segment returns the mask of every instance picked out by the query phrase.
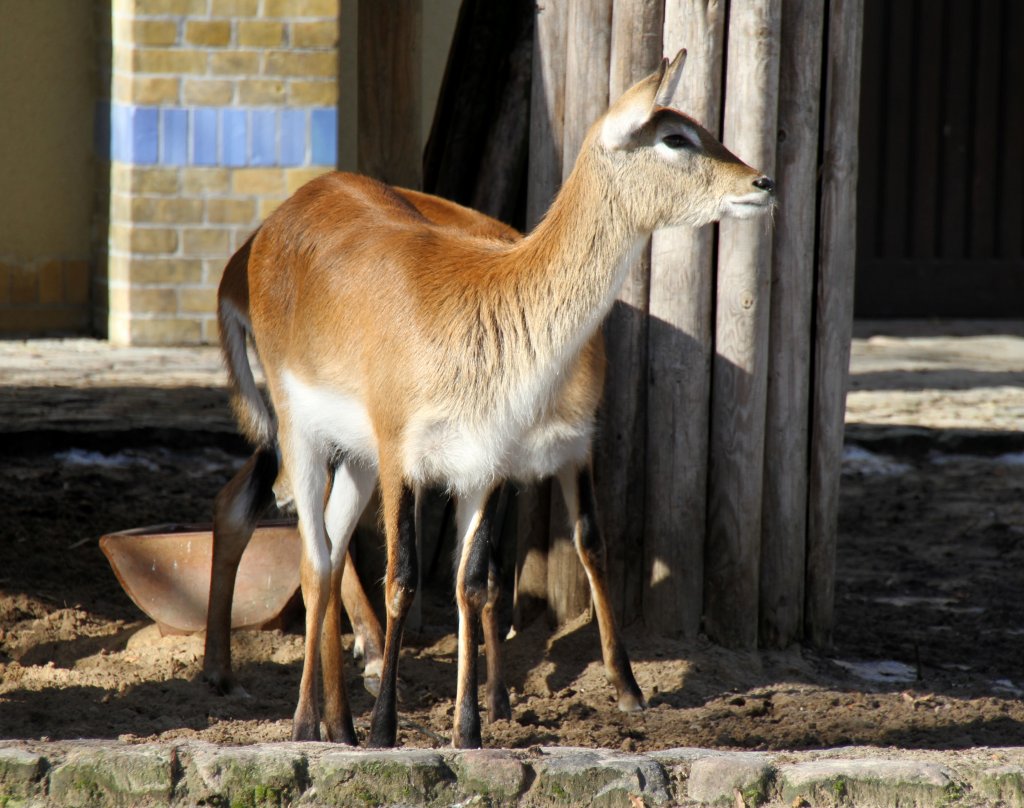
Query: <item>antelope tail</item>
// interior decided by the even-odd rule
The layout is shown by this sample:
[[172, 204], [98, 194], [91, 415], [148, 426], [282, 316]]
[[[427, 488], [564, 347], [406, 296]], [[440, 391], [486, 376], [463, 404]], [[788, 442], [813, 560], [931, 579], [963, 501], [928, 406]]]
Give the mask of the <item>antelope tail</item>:
[[251, 334], [251, 322], [249, 314], [248, 264], [254, 233], [231, 258], [226, 266], [218, 294], [218, 317], [220, 341], [232, 391], [232, 407], [243, 434], [259, 448], [271, 448], [275, 445], [277, 429], [276, 420], [256, 383], [247, 352], [247, 344]]

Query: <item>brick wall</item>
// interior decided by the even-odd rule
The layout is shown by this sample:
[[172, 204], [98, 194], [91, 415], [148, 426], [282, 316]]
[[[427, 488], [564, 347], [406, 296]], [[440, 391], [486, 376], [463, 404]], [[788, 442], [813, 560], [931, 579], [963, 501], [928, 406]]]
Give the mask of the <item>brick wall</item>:
[[335, 165], [337, 152], [337, 72], [338, 0], [112, 0], [111, 97], [100, 118], [109, 121], [109, 222], [107, 251], [98, 280], [97, 298], [109, 304], [96, 309], [111, 341], [122, 344], [202, 343], [216, 341], [215, 292], [227, 257], [280, 202], [306, 181]]

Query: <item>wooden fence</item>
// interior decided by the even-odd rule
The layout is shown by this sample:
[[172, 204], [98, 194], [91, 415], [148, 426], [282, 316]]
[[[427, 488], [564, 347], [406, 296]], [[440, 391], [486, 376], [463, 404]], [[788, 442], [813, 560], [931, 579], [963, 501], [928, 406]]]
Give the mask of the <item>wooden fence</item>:
[[[862, 0], [544, 0], [534, 16], [526, 213], [528, 227], [536, 223], [571, 168], [587, 128], [621, 92], [683, 46], [690, 52], [674, 105], [698, 119], [744, 160], [775, 177], [780, 200], [773, 221], [729, 222], [699, 230], [681, 228], [659, 231], [635, 266], [606, 324], [609, 369], [594, 467], [614, 596], [626, 624], [641, 619], [648, 630], [691, 637], [701, 630], [731, 648], [780, 647], [804, 639], [820, 646], [829, 644], [832, 625], [838, 487], [853, 289]], [[523, 624], [543, 609], [554, 623], [588, 608], [587, 582], [571, 545], [557, 493], [549, 484], [516, 492], [516, 620]], [[443, 159], [428, 147], [427, 173]]]
[[[617, 596], [626, 622], [641, 617], [649, 630], [693, 636], [702, 626], [714, 640], [734, 647], [783, 646], [804, 637], [825, 645], [831, 632], [838, 479], [852, 306], [861, 4], [856, 0], [735, 0], [730, 4], [705, 0], [596, 0], [584, 3], [546, 2], [536, 19], [528, 211], [534, 221], [572, 164], [587, 125], [623, 90], [682, 46], [690, 52], [675, 105], [700, 120], [746, 161], [776, 176], [780, 204], [772, 225], [762, 222], [728, 222], [698, 231], [681, 227], [656, 233], [645, 256], [638, 261], [606, 326], [610, 367], [596, 464], [597, 484]], [[586, 587], [559, 516], [560, 506], [544, 491], [521, 496], [518, 593], [546, 601], [552, 617], [561, 621], [586, 607]]]

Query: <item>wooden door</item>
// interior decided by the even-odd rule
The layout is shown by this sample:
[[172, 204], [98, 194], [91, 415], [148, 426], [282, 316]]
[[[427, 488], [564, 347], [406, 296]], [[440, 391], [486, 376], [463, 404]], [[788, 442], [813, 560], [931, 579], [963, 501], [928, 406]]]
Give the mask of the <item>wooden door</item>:
[[866, 0], [861, 108], [856, 315], [862, 317], [1024, 317], [1024, 82], [1024, 4], [1017, 0]]

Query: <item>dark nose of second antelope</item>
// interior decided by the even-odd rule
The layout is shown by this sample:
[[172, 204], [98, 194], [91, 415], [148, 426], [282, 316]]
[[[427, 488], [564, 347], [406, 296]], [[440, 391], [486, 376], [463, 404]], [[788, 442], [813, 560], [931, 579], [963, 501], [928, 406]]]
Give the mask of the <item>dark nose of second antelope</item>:
[[769, 193], [774, 193], [775, 187], [774, 181], [769, 176], [762, 176], [753, 181], [754, 186]]

